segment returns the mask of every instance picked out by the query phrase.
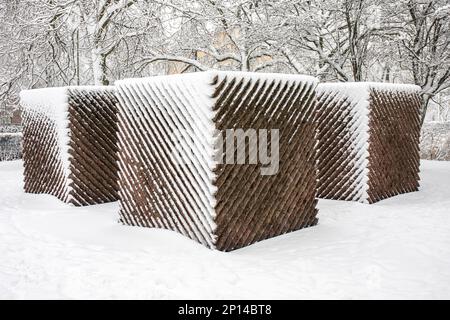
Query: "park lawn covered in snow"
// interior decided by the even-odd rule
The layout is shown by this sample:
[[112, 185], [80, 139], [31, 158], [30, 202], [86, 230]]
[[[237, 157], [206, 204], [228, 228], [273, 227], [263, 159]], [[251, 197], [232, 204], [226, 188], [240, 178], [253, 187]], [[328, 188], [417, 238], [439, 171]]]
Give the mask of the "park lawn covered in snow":
[[422, 161], [421, 191], [388, 199], [373, 205], [329, 200], [319, 202], [319, 225], [272, 239], [229, 253], [212, 251], [174, 232], [124, 226], [118, 223], [118, 203], [80, 208], [71, 207], [48, 195], [31, 195], [22, 193], [22, 165], [20, 161], [0, 162], [0, 298], [48, 298], [91, 299], [98, 298], [193, 299], [234, 298], [239, 299], [344, 298], [359, 299], [370, 298], [450, 298], [450, 162]]

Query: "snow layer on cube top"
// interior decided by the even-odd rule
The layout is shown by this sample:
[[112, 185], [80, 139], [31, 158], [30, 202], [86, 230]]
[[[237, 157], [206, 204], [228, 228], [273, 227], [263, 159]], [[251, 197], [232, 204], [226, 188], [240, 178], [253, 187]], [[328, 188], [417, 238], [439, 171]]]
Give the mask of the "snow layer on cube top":
[[318, 83], [318, 79], [314, 77], [306, 75], [289, 74], [275, 73], [262, 73], [252, 72], [230, 71], [208, 71], [208, 72], [218, 76], [222, 78], [226, 76], [231, 76], [239, 78], [246, 78], [255, 80], [260, 79], [264, 80], [266, 79], [280, 81], [300, 81], [312, 83]]
[[22, 106], [27, 109], [31, 108], [35, 109], [39, 109], [39, 111], [60, 112], [67, 112], [68, 94], [69, 90], [88, 91], [115, 91], [115, 86], [67, 86], [65, 87], [58, 87], [24, 90], [20, 92], [20, 97]]
[[116, 88], [115, 86], [67, 86], [69, 87], [64, 87], [68, 90], [84, 91], [93, 92], [104, 92], [106, 91], [113, 92], [117, 89]]
[[405, 92], [412, 93], [420, 92], [422, 90], [419, 86], [411, 84], [386, 83], [371, 82], [367, 82], [368, 86], [372, 89], [378, 90], [389, 91]]
[[42, 112], [51, 112], [53, 113], [58, 110], [66, 111], [68, 99], [67, 98], [67, 91], [66, 87], [56, 87], [54, 88], [48, 88], [27, 90], [21, 91], [20, 96], [22, 106], [26, 109], [37, 109]]
[[[116, 85], [139, 83], [143, 83], [165, 81], [194, 81], [195, 84], [199, 84], [199, 81], [203, 81], [207, 84], [210, 84], [216, 76], [222, 79], [227, 76], [231, 77], [253, 79], [269, 79], [289, 81], [301, 81], [313, 83], [317, 83], [318, 81], [315, 77], [304, 75], [273, 73], [242, 72], [240, 71], [225, 71], [212, 70], [208, 71], [171, 75], [164, 75], [141, 78], [132, 78], [121, 80], [115, 82]], [[213, 89], [209, 87], [209, 92], [212, 93]]]
[[333, 91], [337, 91], [348, 96], [348, 97], [358, 101], [360, 101], [367, 98], [369, 94], [372, 89], [376, 90], [398, 92], [418, 92], [422, 89], [419, 86], [408, 84], [383, 83], [373, 82], [340, 82], [338, 83], [322, 83], [318, 85], [317, 89], [318, 93], [328, 92]]
[[155, 84], [165, 84], [180, 85], [183, 87], [188, 86], [191, 92], [193, 86], [197, 87], [196, 88], [196, 93], [200, 92], [205, 94], [202, 96], [198, 96], [194, 97], [198, 99], [198, 106], [204, 106], [204, 102], [207, 102], [207, 105], [213, 105], [207, 100], [203, 100], [208, 98], [214, 93], [214, 88], [209, 85], [213, 80], [213, 75], [208, 72], [197, 72], [195, 73], [191, 73], [172, 75], [165, 75], [141, 78], [132, 78], [121, 80], [116, 81], [115, 84], [118, 87], [141, 85], [143, 84], [152, 86]]

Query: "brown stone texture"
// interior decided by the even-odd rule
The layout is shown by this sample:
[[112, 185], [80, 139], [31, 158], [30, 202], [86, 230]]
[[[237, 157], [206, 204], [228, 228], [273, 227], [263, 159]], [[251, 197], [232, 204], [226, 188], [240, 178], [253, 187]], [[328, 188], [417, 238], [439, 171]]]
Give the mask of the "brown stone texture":
[[102, 88], [92, 87], [67, 87], [31, 90], [22, 92], [23, 120], [23, 150], [24, 172], [24, 190], [29, 193], [42, 193], [54, 195], [63, 201], [77, 206], [94, 205], [118, 200], [117, 129], [117, 102], [114, 90], [109, 87]]
[[20, 108], [19, 110], [14, 110], [12, 114], [11, 120], [11, 124], [14, 125], [21, 125], [22, 121], [21, 112]]
[[373, 89], [370, 93], [370, 106], [371, 110], [369, 126], [370, 130], [369, 157], [369, 185], [368, 194], [370, 203], [400, 194], [410, 192], [417, 191], [419, 187], [420, 143], [420, 111], [421, 102], [418, 93], [398, 92], [391, 92]]
[[[183, 75], [124, 80], [116, 83], [119, 101], [119, 155], [120, 215], [123, 223], [135, 226], [164, 228], [176, 231], [211, 248], [223, 251], [231, 251], [265, 239], [317, 224], [315, 152], [316, 108], [315, 92], [316, 80], [311, 77], [212, 71]], [[261, 164], [250, 164], [248, 160], [249, 139], [242, 140], [247, 150], [245, 164], [221, 164], [218, 160], [217, 147], [214, 139], [220, 136], [224, 137], [227, 129], [279, 129], [279, 171], [273, 175], [261, 175]], [[180, 130], [186, 130], [190, 133], [182, 138], [192, 151], [183, 149], [190, 159], [189, 163], [179, 163], [173, 155], [174, 145], [173, 134]]]
[[321, 84], [318, 88], [318, 112], [317, 116], [318, 126], [317, 164], [318, 170], [318, 198], [349, 200], [371, 203], [403, 193], [417, 191], [419, 186], [419, 177], [420, 95], [418, 86], [368, 83], [347, 83], [343, 84]]

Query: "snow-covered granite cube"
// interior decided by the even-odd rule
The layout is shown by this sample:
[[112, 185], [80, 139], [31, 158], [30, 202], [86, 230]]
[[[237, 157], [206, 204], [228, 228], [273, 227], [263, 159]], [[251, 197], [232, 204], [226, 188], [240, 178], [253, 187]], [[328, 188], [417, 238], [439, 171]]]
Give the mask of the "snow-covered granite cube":
[[44, 193], [53, 195], [65, 202], [78, 206], [97, 204], [114, 201], [118, 199], [117, 168], [117, 101], [114, 87], [62, 87], [21, 91], [21, 105], [23, 109], [23, 150], [24, 172], [24, 190], [29, 193]]
[[359, 201], [365, 203], [371, 203], [403, 193], [417, 191], [419, 186], [419, 148], [420, 126], [420, 87], [412, 85], [360, 82], [362, 83], [323, 83], [317, 87], [318, 103], [318, 144], [317, 148], [318, 164], [318, 196], [322, 198]]
[[[123, 223], [136, 226], [164, 228], [176, 231], [213, 249], [228, 251], [246, 246], [255, 242], [316, 224], [316, 179], [314, 147], [315, 143], [315, 89], [317, 82], [314, 77], [274, 74], [210, 71], [188, 74], [116, 81], [119, 103], [119, 157], [120, 215]], [[238, 161], [241, 148], [245, 147], [245, 156]], [[227, 152], [226, 141], [233, 147]]]

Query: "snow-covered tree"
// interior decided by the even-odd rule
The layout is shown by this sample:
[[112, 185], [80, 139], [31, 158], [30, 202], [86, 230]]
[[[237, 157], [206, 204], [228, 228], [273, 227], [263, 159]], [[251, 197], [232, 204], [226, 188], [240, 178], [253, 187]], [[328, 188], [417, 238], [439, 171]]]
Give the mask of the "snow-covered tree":
[[0, 110], [9, 110], [17, 104], [17, 94], [21, 89], [64, 85], [109, 84], [118, 79], [168, 73], [179, 73], [211, 69], [312, 74], [324, 81], [377, 81], [415, 83], [423, 87], [424, 115], [430, 100], [447, 93], [450, 86], [449, 33], [450, 7], [447, 0], [195, 0], [0, 0]]
[[403, 67], [411, 72], [414, 83], [422, 87], [423, 91], [423, 113], [422, 122], [425, 117], [426, 111], [431, 98], [443, 91], [450, 88], [450, 5], [447, 0], [408, 0], [402, 2], [400, 8], [405, 17], [403, 21], [403, 30], [399, 39], [403, 53], [402, 57]]
[[259, 71], [273, 66], [277, 63], [274, 58], [267, 42], [271, 39], [270, 22], [271, 17], [268, 12], [270, 2], [266, 1], [218, 0], [199, 0], [190, 2], [181, 0], [170, 0], [166, 2], [165, 21], [162, 25], [164, 38], [163, 45], [155, 47], [148, 56], [142, 58], [143, 63], [148, 64], [163, 61], [176, 62], [190, 66], [198, 70], [204, 70], [212, 68], [231, 69], [245, 71]]

